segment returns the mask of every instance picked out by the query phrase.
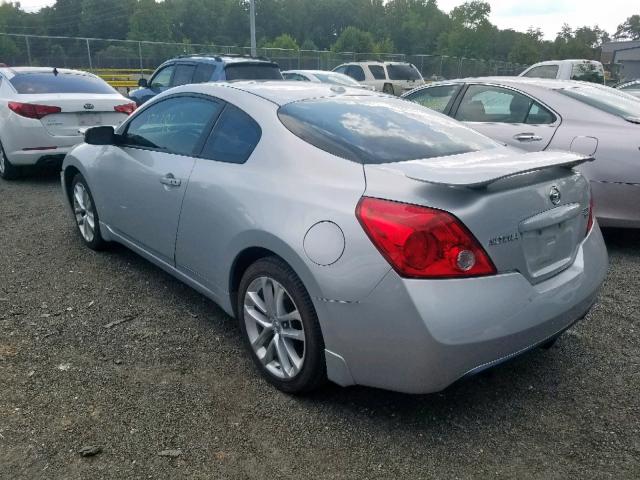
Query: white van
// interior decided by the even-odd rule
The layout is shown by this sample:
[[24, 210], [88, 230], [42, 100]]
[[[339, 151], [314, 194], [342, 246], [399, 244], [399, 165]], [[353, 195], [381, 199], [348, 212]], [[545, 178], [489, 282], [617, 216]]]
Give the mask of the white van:
[[606, 83], [603, 65], [599, 61], [580, 59], [569, 59], [571, 60], [548, 61], [537, 63], [529, 67], [518, 76], [525, 77], [572, 80], [576, 80], [602, 84]]

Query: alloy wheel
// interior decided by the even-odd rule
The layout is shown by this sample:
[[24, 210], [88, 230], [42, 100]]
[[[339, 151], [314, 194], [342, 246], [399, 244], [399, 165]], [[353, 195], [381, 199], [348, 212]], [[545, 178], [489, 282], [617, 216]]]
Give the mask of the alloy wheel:
[[85, 185], [79, 182], [75, 184], [73, 195], [73, 203], [74, 211], [78, 227], [83, 238], [88, 242], [92, 242], [95, 236], [95, 213], [92, 201], [86, 188]]
[[5, 163], [6, 161], [4, 152], [2, 148], [0, 146], [0, 174], [4, 174], [5, 172], [6, 165]]
[[291, 296], [281, 284], [272, 278], [263, 276], [253, 280], [247, 289], [244, 299], [244, 320], [249, 341], [254, 352], [263, 366], [273, 375], [278, 378], [287, 380], [296, 376], [302, 369], [305, 357], [305, 333], [300, 313]]

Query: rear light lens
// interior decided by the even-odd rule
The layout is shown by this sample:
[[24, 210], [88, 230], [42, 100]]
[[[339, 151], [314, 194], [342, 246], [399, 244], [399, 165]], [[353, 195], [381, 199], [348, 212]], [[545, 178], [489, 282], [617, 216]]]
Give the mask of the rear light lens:
[[357, 205], [356, 216], [373, 243], [396, 271], [404, 277], [419, 278], [450, 278], [479, 276], [496, 274], [496, 269], [486, 253], [468, 229], [454, 216], [442, 210], [367, 197], [363, 197]]
[[136, 110], [137, 106], [135, 103], [128, 103], [126, 104], [118, 105], [114, 107], [115, 112], [124, 113], [130, 115]]
[[56, 106], [42, 105], [17, 102], [8, 102], [8, 106], [10, 110], [19, 115], [27, 118], [40, 119], [48, 115], [62, 112], [60, 107]]
[[593, 226], [594, 221], [593, 210], [593, 198], [591, 195], [589, 205], [589, 209], [587, 225], [585, 236], [588, 235], [591, 230]]

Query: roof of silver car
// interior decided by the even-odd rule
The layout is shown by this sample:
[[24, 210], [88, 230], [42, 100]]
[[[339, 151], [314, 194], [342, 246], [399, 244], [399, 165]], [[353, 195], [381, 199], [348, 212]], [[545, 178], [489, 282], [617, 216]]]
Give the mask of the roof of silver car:
[[288, 103], [315, 98], [337, 97], [346, 95], [363, 96], [381, 96], [382, 94], [362, 89], [336, 85], [320, 83], [293, 81], [237, 81], [230, 83], [210, 83], [209, 86], [214, 87], [229, 87], [250, 93], [279, 105], [283, 105]]
[[[519, 77], [495, 76], [493, 77], [474, 77], [437, 82], [441, 84], [452, 83], [484, 83], [529, 85], [552, 89], [559, 89], [574, 86], [583, 85], [587, 82], [583, 82], [572, 80], [548, 79], [528, 77]], [[592, 86], [597, 84], [588, 84]]]

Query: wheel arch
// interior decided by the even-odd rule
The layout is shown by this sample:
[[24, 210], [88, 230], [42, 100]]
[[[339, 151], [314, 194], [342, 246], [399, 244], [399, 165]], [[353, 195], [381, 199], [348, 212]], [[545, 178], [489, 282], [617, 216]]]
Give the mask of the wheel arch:
[[271, 256], [278, 258], [288, 265], [301, 280], [318, 312], [318, 298], [320, 294], [320, 288], [311, 271], [299, 254], [284, 241], [274, 235], [263, 232], [252, 232], [247, 234], [254, 240], [250, 243], [237, 239], [231, 244], [240, 245], [235, 254], [231, 254], [226, 258], [233, 258], [229, 265], [228, 272], [228, 288], [230, 305], [234, 315], [237, 317], [237, 302], [238, 288], [243, 275], [249, 266], [259, 259]]

